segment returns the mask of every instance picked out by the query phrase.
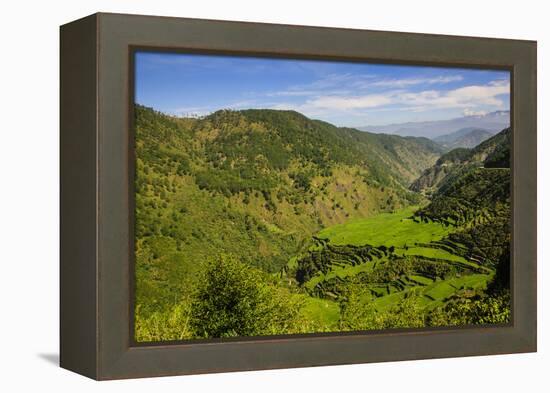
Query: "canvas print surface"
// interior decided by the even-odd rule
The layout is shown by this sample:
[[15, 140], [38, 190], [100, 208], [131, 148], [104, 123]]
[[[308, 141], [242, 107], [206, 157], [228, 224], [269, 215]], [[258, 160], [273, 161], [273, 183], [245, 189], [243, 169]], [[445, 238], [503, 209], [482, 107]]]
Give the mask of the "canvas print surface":
[[135, 119], [135, 262], [134, 337], [137, 342], [147, 342], [411, 328], [505, 324], [510, 322], [510, 242], [511, 238], [510, 161], [510, 75], [509, 71], [172, 53], [140, 51], [135, 53]]

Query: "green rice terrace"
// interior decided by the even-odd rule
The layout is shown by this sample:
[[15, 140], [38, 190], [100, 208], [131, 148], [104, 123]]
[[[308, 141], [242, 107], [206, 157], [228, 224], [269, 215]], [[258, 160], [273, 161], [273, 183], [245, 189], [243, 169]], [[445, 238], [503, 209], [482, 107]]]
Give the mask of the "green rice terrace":
[[325, 332], [495, 324], [510, 321], [510, 129], [506, 129], [473, 148], [447, 152], [430, 139], [369, 133], [310, 119], [296, 112], [268, 110], [220, 111], [202, 118], [170, 117], [147, 107], [136, 106], [135, 340], [142, 342]]
[[[466, 247], [447, 238], [449, 234], [457, 230], [453, 227], [432, 221], [420, 221], [413, 216], [419, 207], [413, 206], [390, 213], [383, 213], [370, 218], [355, 220], [323, 229], [312, 240], [312, 244], [303, 255], [291, 259], [288, 265], [288, 271], [293, 271], [299, 283], [315, 298], [324, 300], [327, 308], [334, 309], [350, 281], [362, 283], [361, 302], [372, 305], [375, 311], [387, 311], [409, 297], [414, 297], [420, 309], [430, 310], [443, 305], [455, 296], [484, 289], [493, 278], [495, 271], [470, 258]], [[337, 323], [337, 313], [330, 322]]]

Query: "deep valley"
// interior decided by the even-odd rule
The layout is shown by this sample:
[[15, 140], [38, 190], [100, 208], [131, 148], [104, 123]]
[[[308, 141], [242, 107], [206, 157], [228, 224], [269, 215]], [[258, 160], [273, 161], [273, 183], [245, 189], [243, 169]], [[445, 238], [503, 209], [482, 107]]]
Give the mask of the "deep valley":
[[203, 338], [404, 328], [413, 328], [505, 323], [510, 319], [510, 129], [478, 137], [484, 140], [472, 147], [451, 149], [427, 138], [370, 133], [307, 118], [298, 112], [269, 110], [218, 111], [200, 118], [173, 117], [137, 104], [135, 110], [136, 171], [135, 250], [136, 257], [135, 340], [144, 342]]

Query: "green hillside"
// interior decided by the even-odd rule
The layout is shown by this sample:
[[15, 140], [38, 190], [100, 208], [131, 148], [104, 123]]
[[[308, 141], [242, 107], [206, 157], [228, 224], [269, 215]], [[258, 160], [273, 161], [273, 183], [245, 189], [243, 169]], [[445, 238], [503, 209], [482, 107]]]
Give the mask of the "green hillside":
[[433, 166], [425, 170], [420, 177], [411, 184], [410, 189], [416, 192], [431, 193], [439, 187], [444, 179], [448, 179], [447, 176], [463, 170], [464, 165], [491, 167], [510, 167], [511, 128], [507, 128], [473, 148], [456, 148], [442, 155]]
[[[501, 280], [505, 240], [494, 230], [498, 243], [490, 250], [476, 238], [494, 216], [504, 225], [508, 223], [509, 205], [509, 171], [500, 168], [506, 157], [506, 138], [491, 141], [491, 147], [458, 154], [457, 169], [432, 186], [432, 201], [410, 186], [440, 162], [441, 147], [427, 139], [367, 133], [310, 119], [296, 112], [268, 110], [219, 111], [203, 118], [176, 118], [136, 105], [136, 230], [136, 340], [144, 341], [365, 329], [387, 327], [457, 324], [461, 317], [467, 323], [478, 323], [475, 316], [483, 313], [485, 293], [493, 289], [496, 275]], [[487, 167], [466, 164], [461, 154], [487, 161]], [[448, 317], [458, 306], [468, 308], [467, 316]], [[445, 198], [455, 198], [450, 205]]]

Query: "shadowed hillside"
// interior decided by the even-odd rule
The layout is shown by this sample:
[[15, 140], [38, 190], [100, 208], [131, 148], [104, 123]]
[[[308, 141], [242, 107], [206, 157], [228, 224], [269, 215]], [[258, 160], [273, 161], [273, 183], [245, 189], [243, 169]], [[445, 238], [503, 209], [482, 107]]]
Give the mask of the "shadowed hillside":
[[450, 151], [441, 156], [433, 166], [425, 170], [419, 178], [412, 183], [410, 189], [417, 192], [430, 192], [440, 186], [442, 182], [448, 175], [462, 171], [468, 166], [503, 167], [509, 167], [511, 139], [511, 132], [510, 128], [506, 128], [497, 134], [481, 143], [472, 149], [464, 148], [457, 148]]

